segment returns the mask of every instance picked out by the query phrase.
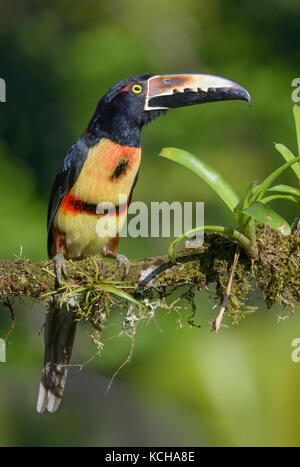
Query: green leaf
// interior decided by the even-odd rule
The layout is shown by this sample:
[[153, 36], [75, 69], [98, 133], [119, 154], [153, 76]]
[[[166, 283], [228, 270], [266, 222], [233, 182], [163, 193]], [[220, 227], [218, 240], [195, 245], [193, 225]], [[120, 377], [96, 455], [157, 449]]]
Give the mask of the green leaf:
[[75, 294], [83, 292], [86, 292], [87, 290], [88, 285], [87, 287], [85, 286], [80, 286], [78, 287], [72, 290], [74, 291], [71, 291]]
[[87, 307], [88, 306], [90, 294], [91, 294], [91, 291], [89, 290], [86, 295], [85, 299], [85, 303]]
[[183, 234], [177, 238], [170, 244], [168, 252], [171, 262], [174, 263], [176, 262], [175, 257], [175, 249], [178, 243], [187, 238], [187, 237], [191, 237], [201, 230], [215, 232], [219, 232], [238, 242], [243, 248], [247, 249], [251, 249], [251, 241], [247, 238], [240, 232], [236, 230], [224, 227], [224, 226], [207, 225], [205, 226], [201, 226], [191, 229]]
[[135, 288], [135, 286], [130, 285], [126, 285], [129, 284], [125, 281], [121, 281], [117, 280], [116, 281], [107, 279], [102, 279], [104, 280], [98, 281], [102, 283], [113, 284], [118, 284], [122, 286], [123, 289], [125, 287], [130, 288]]
[[241, 229], [243, 234], [250, 240], [253, 245], [256, 245], [256, 225], [255, 220], [247, 215], [242, 211], [236, 209], [235, 214], [236, 218], [239, 223]]
[[270, 208], [265, 206], [263, 203], [256, 201], [249, 208], [243, 212], [249, 216], [279, 232], [283, 235], [290, 235], [291, 229], [288, 223], [278, 214]]
[[300, 199], [298, 199], [294, 196], [289, 195], [275, 194], [276, 195], [271, 195], [266, 197], [261, 200], [262, 203], [267, 204], [267, 203], [277, 199], [285, 200], [293, 202], [297, 204], [300, 204]]
[[42, 268], [42, 270], [49, 274], [53, 277], [56, 278], [56, 274], [48, 269], [49, 268]]
[[270, 174], [264, 181], [260, 186], [260, 188], [257, 193], [255, 197], [256, 201], [260, 201], [275, 179], [289, 167], [291, 166], [300, 160], [300, 157], [291, 160], [287, 162]]
[[183, 150], [175, 148], [163, 148], [160, 155], [166, 158], [174, 161], [188, 168], [193, 171], [207, 183], [218, 195], [233, 213], [239, 202], [239, 198], [232, 188], [216, 170], [207, 163], [194, 155]]
[[268, 191], [277, 192], [288, 194], [295, 196], [299, 196], [300, 198], [300, 189], [286, 185], [277, 185], [268, 189]]
[[55, 290], [51, 291], [45, 293], [41, 295], [42, 298], [45, 297], [52, 295], [53, 295], [58, 292]]
[[[246, 215], [240, 210], [236, 209], [235, 214], [237, 221], [238, 221], [244, 235], [250, 240], [251, 240], [252, 244], [256, 245], [256, 224], [254, 219]], [[242, 202], [242, 209], [244, 210], [248, 208], [252, 204], [254, 199], [256, 195], [260, 189], [261, 185], [258, 185], [257, 182], [252, 182], [248, 188]]]
[[142, 303], [126, 292], [121, 289], [120, 289], [109, 284], [107, 282], [97, 281], [97, 286], [98, 284], [100, 288], [105, 291], [116, 295], [131, 302], [144, 309], [148, 309]]
[[257, 192], [260, 188], [260, 186], [259, 184], [258, 186], [256, 181], [250, 184], [245, 194], [244, 198], [242, 202], [243, 209], [247, 209], [251, 203], [253, 198]]
[[[280, 153], [287, 162], [289, 162], [296, 158], [296, 157], [287, 147], [282, 144], [275, 144], [275, 147]], [[292, 167], [292, 169], [295, 173], [299, 180], [300, 180], [300, 165], [299, 163], [295, 163]]]
[[[298, 154], [300, 157], [300, 106], [298, 105], [294, 105], [293, 110], [294, 118], [295, 122], [297, 139], [298, 147]], [[300, 179], [299, 175], [298, 178]]]

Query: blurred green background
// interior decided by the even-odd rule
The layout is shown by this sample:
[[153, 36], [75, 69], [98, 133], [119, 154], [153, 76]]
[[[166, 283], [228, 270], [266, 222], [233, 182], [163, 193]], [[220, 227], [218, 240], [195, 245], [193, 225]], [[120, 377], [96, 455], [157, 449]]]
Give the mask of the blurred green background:
[[[37, 261], [46, 258], [46, 221], [47, 199], [54, 176], [68, 148], [85, 129], [99, 99], [111, 85], [123, 78], [140, 73], [203, 72], [225, 76], [243, 84], [253, 97], [252, 109], [242, 102], [225, 102], [174, 110], [145, 128], [142, 139], [143, 158], [140, 177], [134, 195], [134, 201], [205, 201], [205, 223], [227, 224], [231, 219], [213, 192], [192, 173], [157, 156], [163, 146], [176, 146], [200, 155], [218, 169], [241, 195], [252, 180], [260, 180], [283, 161], [271, 143], [280, 141], [295, 151], [296, 143], [292, 114], [291, 81], [299, 75], [299, 35], [300, 5], [297, 0], [236, 1], [230, 0], [167, 0], [163, 1], [111, 0], [54, 0], [50, 2], [1, 0], [0, 33], [0, 77], [6, 80], [8, 102], [0, 104], [0, 193], [1, 201], [0, 257], [12, 259], [21, 255]], [[248, 304], [258, 304], [259, 309], [238, 327], [229, 326], [217, 335], [211, 334], [208, 323], [218, 315], [212, 292], [197, 295], [199, 329], [187, 325], [188, 313], [182, 315], [183, 328], [177, 321], [177, 315], [158, 312], [155, 321], [139, 329], [132, 362], [122, 370], [108, 395], [104, 394], [109, 379], [129, 353], [130, 341], [128, 337], [106, 341], [103, 353], [80, 371], [75, 367], [70, 373], [63, 405], [56, 415], [38, 416], [34, 410], [42, 364], [43, 343], [40, 331], [45, 311], [29, 300], [15, 301], [16, 327], [7, 350], [7, 364], [0, 363], [0, 445], [167, 445], [300, 446], [300, 365], [291, 361], [291, 339], [300, 336], [300, 314], [278, 323], [278, 315], [285, 316], [288, 311], [279, 309], [268, 311], [257, 295]], [[119, 250], [131, 258], [165, 253], [169, 239], [130, 239], [122, 239]], [[86, 362], [96, 351], [87, 334], [88, 327], [82, 323], [78, 332], [73, 358], [74, 363]], [[290, 221], [298, 214], [295, 206], [277, 203], [278, 210]], [[0, 337], [4, 337], [10, 325], [8, 311], [2, 307], [0, 317]], [[296, 183], [291, 171], [282, 177], [282, 183]]]

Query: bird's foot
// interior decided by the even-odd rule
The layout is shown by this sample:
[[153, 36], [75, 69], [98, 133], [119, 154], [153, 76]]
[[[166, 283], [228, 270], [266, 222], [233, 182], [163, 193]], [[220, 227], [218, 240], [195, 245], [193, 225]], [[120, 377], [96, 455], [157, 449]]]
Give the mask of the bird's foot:
[[103, 246], [102, 252], [102, 256], [104, 257], [108, 257], [116, 260], [118, 265], [118, 269], [119, 269], [124, 266], [124, 272], [122, 278], [123, 281], [129, 273], [130, 266], [130, 263], [128, 259], [125, 255], [119, 254], [116, 252], [116, 248], [111, 248], [109, 243], [108, 245]]
[[124, 273], [122, 277], [122, 280], [124, 280], [127, 276], [129, 272], [130, 267], [130, 263], [128, 259], [125, 255], [119, 254], [116, 255], [116, 260], [118, 264], [118, 268], [120, 269], [123, 265], [124, 269]]
[[63, 255], [64, 254], [58, 253], [53, 257], [54, 265], [56, 276], [56, 280], [59, 287], [62, 287], [62, 277], [67, 278], [67, 274], [65, 264], [65, 259]]

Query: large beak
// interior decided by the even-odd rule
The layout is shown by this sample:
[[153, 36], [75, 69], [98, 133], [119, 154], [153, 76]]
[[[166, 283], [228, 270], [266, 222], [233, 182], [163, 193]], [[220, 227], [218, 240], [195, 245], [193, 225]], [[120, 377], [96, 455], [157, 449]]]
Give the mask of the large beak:
[[156, 75], [148, 79], [148, 85], [144, 110], [147, 111], [163, 109], [169, 109], [202, 103], [227, 100], [246, 100], [251, 106], [251, 98], [247, 90], [237, 83], [228, 79], [222, 77], [205, 74], [181, 73], [179, 74], [172, 74]]

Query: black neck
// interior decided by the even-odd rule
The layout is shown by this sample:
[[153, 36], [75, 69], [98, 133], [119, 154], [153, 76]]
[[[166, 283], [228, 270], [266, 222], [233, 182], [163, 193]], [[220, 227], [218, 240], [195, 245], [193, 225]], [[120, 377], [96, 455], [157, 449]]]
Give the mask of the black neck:
[[141, 143], [141, 127], [137, 122], [133, 120], [130, 114], [114, 112], [115, 111], [106, 112], [105, 114], [97, 109], [88, 127], [88, 132], [91, 142], [97, 142], [104, 137], [108, 138], [120, 145], [134, 147], [140, 147]]

